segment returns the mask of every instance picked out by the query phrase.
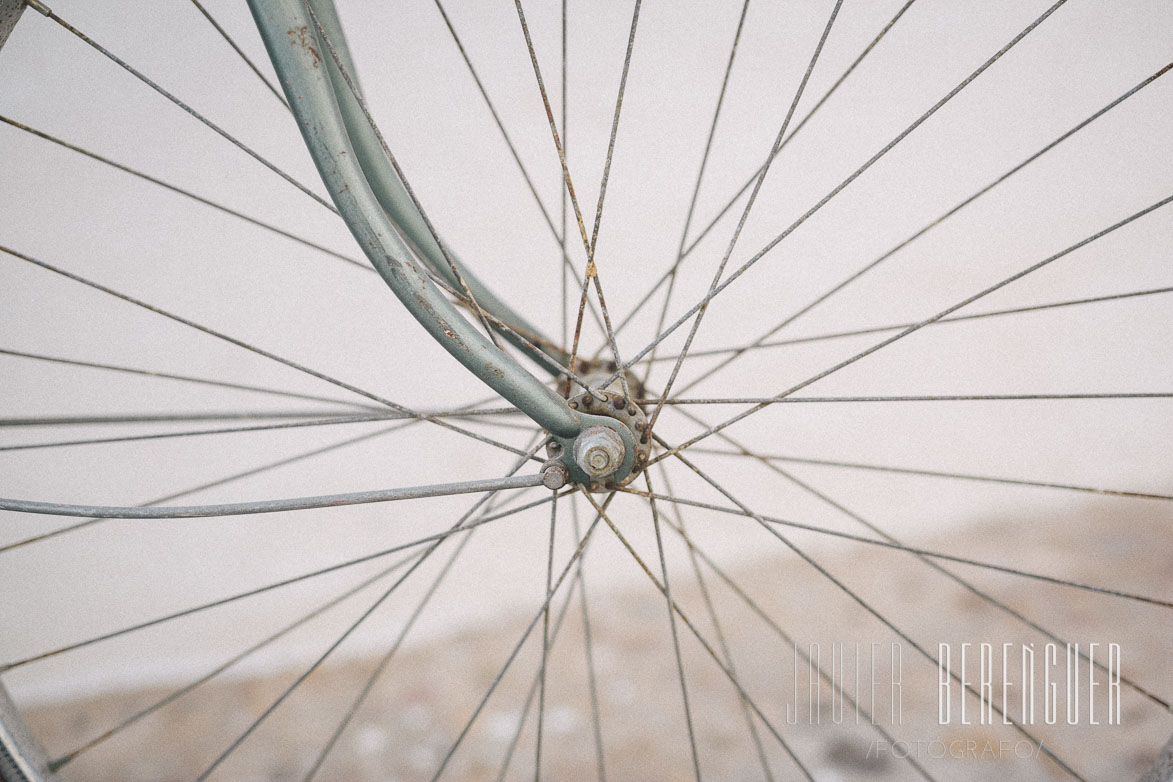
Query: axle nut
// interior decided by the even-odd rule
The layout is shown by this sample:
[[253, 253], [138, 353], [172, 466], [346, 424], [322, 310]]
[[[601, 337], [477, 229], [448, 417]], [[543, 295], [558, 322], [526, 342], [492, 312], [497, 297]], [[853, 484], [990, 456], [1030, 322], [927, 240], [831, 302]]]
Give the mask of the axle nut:
[[565, 465], [554, 462], [546, 465], [542, 472], [542, 482], [545, 487], [552, 490], [556, 490], [565, 486], [569, 479], [569, 471]]
[[614, 474], [622, 464], [625, 454], [625, 445], [619, 434], [609, 427], [601, 425], [585, 428], [576, 439], [574, 454], [576, 463], [589, 475], [594, 478], [603, 478]]

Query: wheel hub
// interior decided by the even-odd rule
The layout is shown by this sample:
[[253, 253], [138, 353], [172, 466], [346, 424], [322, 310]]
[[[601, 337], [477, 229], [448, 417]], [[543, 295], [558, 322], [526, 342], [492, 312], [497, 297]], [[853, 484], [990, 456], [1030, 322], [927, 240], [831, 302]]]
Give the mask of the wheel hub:
[[[621, 385], [617, 379], [599, 394], [585, 391], [569, 399], [567, 405], [584, 417], [584, 426], [575, 438], [554, 438], [547, 448], [549, 458], [546, 469], [555, 468], [550, 481], [573, 481], [584, 485], [591, 491], [602, 491], [630, 483], [646, 465], [650, 454], [650, 440], [647, 433], [647, 418], [643, 409], [625, 396]], [[586, 378], [587, 383], [593, 386], [607, 379], [608, 375], [593, 375]], [[639, 393], [638, 384], [630, 386], [633, 393]]]

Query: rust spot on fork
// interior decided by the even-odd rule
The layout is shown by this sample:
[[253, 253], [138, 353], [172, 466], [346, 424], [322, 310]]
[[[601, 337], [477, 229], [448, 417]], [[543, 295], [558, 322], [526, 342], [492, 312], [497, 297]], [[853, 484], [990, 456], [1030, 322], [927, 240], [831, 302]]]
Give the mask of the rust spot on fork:
[[321, 56], [311, 43], [308, 27], [303, 25], [299, 27], [287, 30], [287, 34], [295, 44], [300, 46], [311, 54], [313, 58], [313, 66], [316, 70], [321, 62]]

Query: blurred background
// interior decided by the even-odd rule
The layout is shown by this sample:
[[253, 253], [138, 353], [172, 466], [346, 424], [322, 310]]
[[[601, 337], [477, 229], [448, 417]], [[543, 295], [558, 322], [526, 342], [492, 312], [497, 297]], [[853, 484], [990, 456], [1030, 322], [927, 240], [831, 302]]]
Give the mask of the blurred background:
[[[205, 504], [499, 477], [514, 464], [512, 454], [431, 425], [382, 434], [382, 421], [76, 446], [61, 442], [337, 416], [362, 398], [2, 252], [0, 271], [0, 495], [34, 500], [131, 506], [215, 483], [171, 502]], [[7, 123], [0, 126], [0, 244], [418, 410], [448, 409], [492, 396], [419, 329], [376, 275]], [[770, 397], [880, 341], [888, 332], [758, 349], [691, 385], [724, 357], [704, 353], [747, 344], [1157, 72], [1168, 63], [1173, 14], [1167, 3], [1070, 0], [712, 300], [674, 389], [686, 397]], [[559, 231], [577, 275], [586, 262], [572, 212], [564, 223], [560, 168], [513, 3], [445, 3], [450, 29], [436, 4], [354, 0], [339, 8], [371, 111], [439, 232], [484, 282], [556, 340], [572, 330], [579, 280], [564, 303]], [[697, 2], [642, 5], [599, 231], [596, 261], [612, 317], [623, 319], [764, 162], [835, 3], [750, 3]], [[15, 660], [431, 534], [452, 524], [476, 498], [455, 497], [261, 516], [161, 521], [107, 521], [0, 552], [0, 661]], [[917, 322], [1164, 199], [1173, 185], [1173, 85], [1157, 79], [789, 325], [776, 340]], [[857, 513], [909, 543], [1148, 595], [1170, 595], [1168, 502], [800, 463], [782, 465], [840, 508], [753, 460], [705, 452], [732, 446], [709, 437], [691, 458], [739, 499], [761, 513], [861, 535]], [[1169, 398], [777, 404], [727, 431], [755, 453], [1171, 495]], [[773, 163], [726, 268], [739, 268], [1048, 9], [1050, 2], [844, 2], [789, 125], [817, 110]], [[51, 20], [28, 11], [0, 52], [0, 115], [362, 261], [342, 221]], [[801, 391], [801, 396], [1166, 393], [1173, 387], [1169, 294], [1165, 293], [928, 327]], [[354, 729], [336, 778], [417, 778], [456, 732], [544, 597], [550, 510], [545, 506], [482, 527], [405, 639], [403, 671], [378, 703], [398, 720], [414, 712], [440, 738]], [[63, 752], [387, 566], [383, 558], [5, 672], [2, 683], [35, 713], [51, 750]], [[55, 1], [54, 12], [316, 192], [324, 192], [289, 113], [188, 0]], [[586, 570], [601, 646], [621, 691], [604, 690], [617, 769], [666, 754], [665, 780], [690, 774], [665, 605], [612, 533], [600, 528]], [[180, 711], [155, 714], [162, 728], [137, 727], [76, 762], [76, 778], [170, 778], [207, 764], [248, 721], [357, 617], [371, 592], [240, 661]], [[747, 518], [684, 507], [698, 546], [749, 583], [809, 643], [893, 641], [893, 635]], [[443, 563], [429, 561], [307, 681], [303, 720], [292, 699], [228, 778], [299, 778], [372, 664], [404, 627]], [[632, 5], [568, 2], [565, 148], [588, 232], [593, 221], [633, 12]], [[896, 613], [920, 643], [1017, 640], [1021, 627], [964, 602], [964, 590], [900, 553], [878, 553], [826, 535], [796, 532], [793, 538]], [[1168, 288], [1172, 212], [1161, 208], [973, 304], [962, 315]], [[1078, 642], [1119, 642], [1144, 686], [1170, 694], [1168, 611], [975, 570], [982, 583]], [[706, 721], [713, 778], [761, 778], [736, 698], [693, 638], [681, 640]], [[587, 700], [579, 637], [552, 663], [569, 693], [548, 717], [550, 778], [593, 777]], [[744, 206], [744, 194], [681, 262], [664, 322], [673, 322], [705, 295]], [[1068, 748], [1103, 740], [1111, 766], [1139, 767], [1171, 729], [1142, 697], [1133, 730], [1059, 736]], [[533, 1], [524, 8], [555, 116], [562, 121], [562, 3]], [[780, 699], [791, 651], [766, 644], [732, 606], [727, 625], [743, 629], [745, 675]], [[905, 768], [857, 765], [866, 741], [815, 729], [805, 740], [826, 774], [903, 775]], [[512, 705], [485, 716], [453, 772], [475, 779], [510, 738]], [[244, 2], [201, 1], [269, 80], [275, 77]], [[40, 355], [328, 396], [336, 405], [48, 361]], [[609, 513], [653, 565], [658, 554], [645, 500], [620, 494]], [[663, 288], [617, 335], [621, 358], [639, 352], [658, 332]], [[0, 547], [69, 526], [77, 520], [5, 513]], [[704, 609], [685, 545], [669, 539], [664, 554], [688, 604]], [[520, 449], [533, 442], [521, 416], [496, 416], [467, 426]], [[705, 481], [668, 459], [671, 493], [728, 507]], [[687, 236], [681, 239], [733, 41], [741, 33]], [[537, 191], [531, 194], [452, 37], [457, 34]], [[669, 406], [655, 431], [676, 444], [702, 428]], [[574, 549], [569, 501], [559, 505], [554, 574]], [[493, 703], [521, 703], [536, 661], [531, 640], [517, 678]], [[30, 425], [30, 419], [130, 416], [167, 418], [139, 423]], [[175, 769], [128, 757], [157, 742], [176, 743]], [[630, 708], [663, 699], [664, 725], [630, 727]], [[1004, 769], [944, 763], [944, 778], [1005, 774]], [[712, 426], [746, 404], [686, 408]], [[582, 335], [588, 356], [605, 343], [589, 315]], [[825, 102], [826, 94], [895, 16], [896, 21]], [[675, 357], [689, 329], [678, 329], [657, 353]], [[647, 382], [661, 389], [674, 364], [659, 360]], [[1053, 765], [1015, 766], [1025, 778], [1051, 778]], [[924, 737], [938, 735], [930, 705], [919, 704]], [[217, 733], [195, 717], [233, 714]], [[577, 500], [582, 529], [594, 515]]]

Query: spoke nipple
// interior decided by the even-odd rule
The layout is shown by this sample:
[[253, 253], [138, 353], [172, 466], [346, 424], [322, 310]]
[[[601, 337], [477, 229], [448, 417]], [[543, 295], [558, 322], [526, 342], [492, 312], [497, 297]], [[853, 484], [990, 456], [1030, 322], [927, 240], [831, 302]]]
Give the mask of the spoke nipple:
[[560, 463], [554, 463], [546, 466], [542, 472], [542, 481], [544, 486], [552, 490], [556, 490], [561, 488], [566, 485], [569, 479], [569, 471], [567, 467]]

